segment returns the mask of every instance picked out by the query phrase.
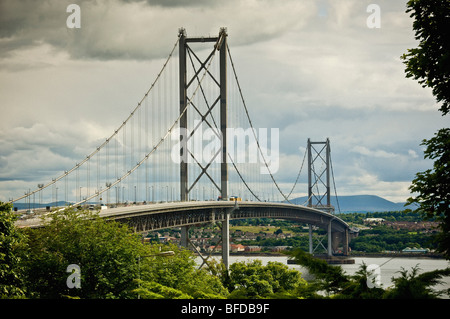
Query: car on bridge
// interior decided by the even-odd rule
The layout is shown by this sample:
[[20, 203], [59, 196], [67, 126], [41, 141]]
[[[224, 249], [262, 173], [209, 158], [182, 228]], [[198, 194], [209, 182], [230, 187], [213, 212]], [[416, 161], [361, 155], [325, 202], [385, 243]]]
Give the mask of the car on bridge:
[[[231, 201], [242, 201], [242, 198], [241, 198], [237, 196], [230, 196], [228, 200]], [[222, 196], [218, 196], [217, 200], [220, 201], [225, 200], [225, 201], [228, 199], [223, 199]]]

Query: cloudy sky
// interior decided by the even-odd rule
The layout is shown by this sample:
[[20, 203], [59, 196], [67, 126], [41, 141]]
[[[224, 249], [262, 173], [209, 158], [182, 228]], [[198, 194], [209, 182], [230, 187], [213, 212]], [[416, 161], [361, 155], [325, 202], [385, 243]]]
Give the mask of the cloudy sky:
[[[42, 176], [58, 176], [80, 159], [79, 154], [89, 154], [96, 142], [109, 136], [127, 116], [150, 86], [165, 58], [175, 43], [179, 28], [184, 26], [189, 36], [217, 35], [220, 27], [227, 27], [229, 44], [248, 106], [256, 127], [275, 127], [280, 129], [281, 166], [277, 176], [283, 183], [294, 181], [309, 138], [320, 142], [330, 137], [337, 192], [341, 195], [374, 194], [396, 202], [404, 201], [410, 196], [408, 188], [416, 172], [429, 168], [432, 163], [423, 159], [422, 139], [429, 138], [440, 128], [448, 125], [441, 116], [430, 90], [424, 89], [415, 81], [405, 78], [404, 67], [400, 57], [408, 49], [416, 46], [411, 20], [405, 12], [406, 0], [232, 0], [226, 1], [192, 0], [158, 0], [136, 1], [130, 0], [64, 1], [58, 0], [36, 1], [0, 0], [0, 201], [19, 196], [28, 188], [47, 181]], [[66, 9], [73, 2], [81, 7], [81, 28], [68, 28], [66, 22], [70, 14]], [[366, 10], [372, 2], [381, 8], [380, 28], [368, 28], [367, 20], [371, 13]]]

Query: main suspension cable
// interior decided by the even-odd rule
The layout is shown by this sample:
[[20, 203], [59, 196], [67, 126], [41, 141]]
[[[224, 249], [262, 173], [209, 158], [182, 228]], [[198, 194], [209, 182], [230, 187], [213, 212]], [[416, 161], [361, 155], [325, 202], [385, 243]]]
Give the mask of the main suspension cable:
[[297, 177], [295, 182], [291, 190], [287, 196], [289, 198], [292, 193], [294, 190], [297, 184], [301, 173], [303, 168], [306, 157], [307, 152], [305, 152], [300, 169], [297, 175]]
[[335, 182], [333, 167], [332, 162], [331, 155], [330, 157], [330, 162], [332, 175], [333, 185], [334, 187], [336, 200], [338, 208], [339, 213], [341, 213], [340, 206], [338, 198], [336, 185]]
[[178, 37], [162, 68], [154, 81], [143, 97], [127, 118], [114, 132], [110, 137], [106, 139], [103, 143], [84, 159], [69, 170], [66, 171], [61, 175], [56, 178], [52, 179], [52, 181], [37, 189], [22, 196], [12, 200], [9, 203], [15, 202], [32, 195], [54, 184], [71, 173], [79, 168], [85, 163], [87, 162], [104, 147], [110, 142], [127, 123], [133, 116], [136, 111], [140, 108], [142, 103], [147, 97], [161, 76], [172, 56], [175, 50], [178, 45], [180, 38]]
[[77, 206], [86, 202], [95, 197], [110, 189], [125, 179], [145, 162], [159, 147], [167, 138], [178, 123], [181, 118], [186, 112], [188, 108], [191, 104], [206, 75], [215, 57], [215, 52], [210, 60], [210, 61], [203, 74], [197, 86], [192, 94], [191, 98], [188, 99], [188, 102], [182, 111], [165, 134], [153, 148], [149, 153], [148, 153], [130, 170], [114, 182], [110, 184], [110, 186], [100, 191], [98, 191], [93, 195], [79, 202], [73, 204], [68, 207]]

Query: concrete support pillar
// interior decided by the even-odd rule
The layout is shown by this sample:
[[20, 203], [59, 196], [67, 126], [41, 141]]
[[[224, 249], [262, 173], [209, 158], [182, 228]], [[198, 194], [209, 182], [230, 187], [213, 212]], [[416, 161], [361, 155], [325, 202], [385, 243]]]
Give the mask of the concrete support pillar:
[[181, 229], [181, 241], [180, 243], [182, 247], [188, 248], [188, 239], [189, 241], [188, 234], [189, 226], [182, 226]]
[[229, 254], [230, 250], [229, 235], [229, 225], [230, 213], [226, 211], [224, 220], [222, 223], [222, 256], [223, 262], [227, 270], [229, 269]]
[[312, 230], [312, 226], [311, 224], [307, 225], [309, 226], [309, 253], [312, 254], [313, 254], [313, 243]]
[[328, 251], [328, 256], [332, 256], [332, 237], [331, 224], [331, 220], [328, 225], [328, 246], [327, 253]]
[[348, 256], [349, 240], [349, 236], [348, 229], [345, 229], [344, 235], [343, 238], [343, 254], [346, 256]]

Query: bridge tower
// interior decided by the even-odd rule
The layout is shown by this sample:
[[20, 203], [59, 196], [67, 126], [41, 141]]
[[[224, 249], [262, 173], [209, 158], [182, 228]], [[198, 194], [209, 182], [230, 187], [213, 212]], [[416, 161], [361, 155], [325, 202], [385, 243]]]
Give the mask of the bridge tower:
[[[327, 137], [326, 141], [312, 142], [309, 138], [307, 142], [308, 168], [308, 202], [307, 206], [331, 213], [334, 213], [334, 208], [331, 204], [330, 183], [330, 142]], [[332, 256], [332, 244], [331, 221], [329, 222], [327, 235], [328, 239], [328, 245], [326, 249], [329, 256]], [[312, 225], [309, 225], [309, 251], [311, 254], [315, 251], [313, 249], [312, 230]]]
[[[187, 139], [180, 135], [180, 154], [181, 158], [180, 167], [180, 180], [181, 184], [180, 189], [180, 200], [184, 201], [188, 200], [188, 195], [203, 175], [207, 176], [215, 186], [223, 198], [227, 198], [228, 182], [227, 153], [226, 147], [227, 137], [226, 133], [227, 123], [227, 35], [226, 28], [221, 28], [218, 37], [199, 37], [187, 38], [185, 28], [179, 30], [180, 43], [179, 41], [179, 68], [180, 110], [180, 131], [188, 133]], [[220, 136], [222, 147], [220, 154], [221, 158], [220, 177], [220, 187], [207, 171], [211, 169], [210, 162], [205, 166], [198, 162], [189, 146], [189, 141], [198, 129], [201, 123], [192, 128], [188, 127], [188, 120], [189, 108], [185, 110], [186, 106], [190, 103], [201, 116], [201, 121], [207, 123], [212, 129], [211, 118], [214, 122], [214, 118], [208, 117], [219, 104], [220, 111], [219, 113], [220, 131]], [[217, 86], [219, 88], [218, 95], [207, 101], [203, 87], [201, 76], [202, 72], [206, 73]], [[206, 108], [204, 114], [188, 97], [188, 90], [193, 88], [198, 91], [198, 87], [205, 98]], [[191, 44], [196, 43], [211, 43], [215, 43], [213, 50], [205, 59], [201, 59], [195, 52]], [[200, 167], [201, 171], [195, 178], [193, 183], [189, 186], [188, 179], [188, 161], [193, 160]], [[220, 53], [219, 79], [207, 69], [217, 49]], [[188, 71], [188, 54], [192, 68], [192, 75]], [[198, 69], [194, 66], [194, 60], [198, 61]]]
[[308, 162], [308, 206], [332, 213], [334, 212], [334, 208], [331, 204], [330, 183], [330, 143], [328, 137], [326, 141], [318, 142], [312, 142], [309, 138], [307, 146]]
[[[189, 194], [201, 178], [209, 180], [219, 195], [224, 199], [228, 198], [227, 130], [227, 28], [221, 28], [218, 37], [187, 37], [185, 29], [181, 28], [179, 32], [179, 62], [180, 128], [180, 142], [180, 201], [189, 201]], [[207, 164], [197, 159], [198, 154], [190, 147], [192, 141], [196, 142], [195, 133], [200, 131], [200, 127], [205, 122], [216, 134], [220, 141], [220, 148]], [[222, 222], [222, 243], [223, 261], [228, 270], [229, 262], [229, 212]], [[216, 52], [219, 52], [219, 74], [215, 74], [208, 69]], [[204, 51], [204, 47], [199, 49], [197, 45], [214, 43], [212, 50], [204, 59], [197, 51]], [[220, 182], [214, 179], [214, 166], [212, 162], [218, 160], [215, 158], [220, 158]], [[183, 226], [181, 234], [181, 244], [187, 248], [188, 242], [188, 228]], [[188, 97], [198, 94], [202, 96], [203, 109]], [[199, 117], [198, 123], [190, 121], [190, 114]], [[193, 162], [195, 169], [190, 169], [189, 163]], [[204, 84], [203, 80], [209, 80], [210, 86]], [[212, 92], [205, 92], [204, 87], [208, 87]], [[216, 118], [219, 123], [217, 127]]]

